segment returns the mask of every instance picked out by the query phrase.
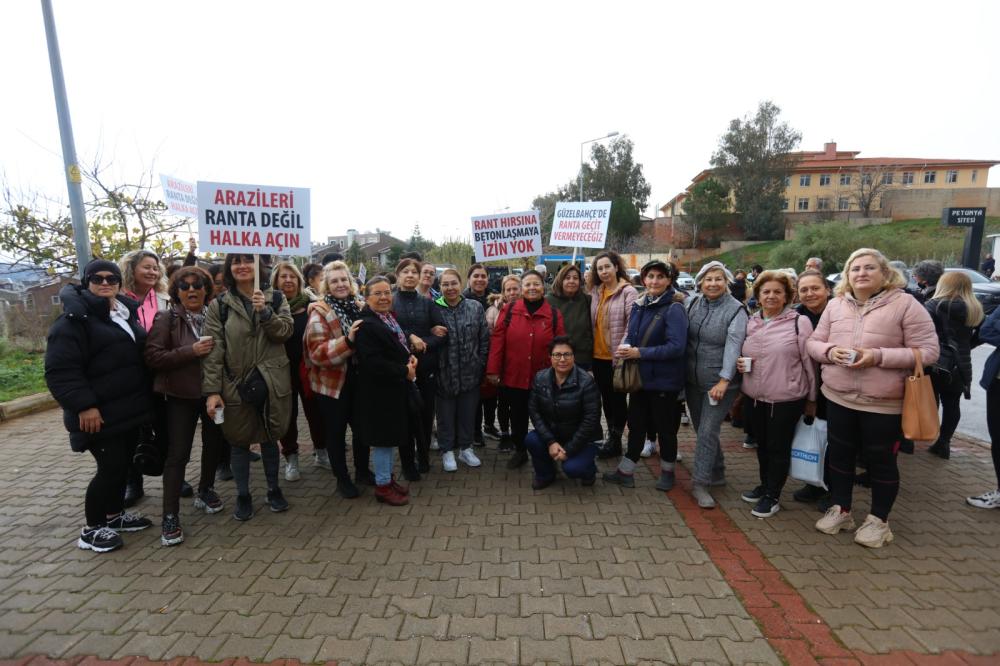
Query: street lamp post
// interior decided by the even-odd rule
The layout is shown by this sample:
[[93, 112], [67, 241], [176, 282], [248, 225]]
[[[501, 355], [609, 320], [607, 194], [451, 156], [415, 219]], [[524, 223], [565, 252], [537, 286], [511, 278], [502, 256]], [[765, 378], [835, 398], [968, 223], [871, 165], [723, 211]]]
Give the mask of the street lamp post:
[[[579, 201], [583, 203], [583, 192], [582, 185], [584, 162], [584, 146], [587, 144], [618, 136], [619, 132], [613, 131], [606, 135], [593, 139], [581, 142], [580, 147], [580, 165], [578, 179], [578, 193]], [[573, 250], [572, 261], [575, 264], [576, 257], [578, 248], [574, 246]]]

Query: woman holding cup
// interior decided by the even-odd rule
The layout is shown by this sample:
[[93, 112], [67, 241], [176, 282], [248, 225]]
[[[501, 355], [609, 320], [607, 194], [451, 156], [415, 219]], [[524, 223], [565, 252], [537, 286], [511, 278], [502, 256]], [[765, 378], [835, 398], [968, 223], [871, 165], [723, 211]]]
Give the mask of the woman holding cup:
[[701, 508], [713, 508], [716, 503], [708, 488], [725, 484], [725, 468], [720, 439], [721, 425], [738, 393], [740, 378], [735, 365], [745, 337], [748, 315], [743, 305], [728, 292], [733, 279], [732, 274], [721, 262], [713, 261], [704, 265], [696, 275], [696, 286], [700, 293], [692, 298], [687, 307], [688, 320], [687, 363], [685, 398], [697, 435], [694, 464], [692, 494]]
[[828, 453], [833, 505], [816, 524], [817, 530], [831, 535], [855, 527], [851, 512], [855, 465], [858, 453], [865, 459], [872, 484], [871, 512], [855, 534], [856, 543], [878, 549], [893, 539], [887, 520], [899, 489], [900, 479], [896, 458], [902, 436], [901, 414], [905, 381], [914, 369], [917, 351], [924, 366], [935, 363], [939, 354], [937, 335], [931, 317], [921, 304], [902, 290], [905, 285], [903, 276], [891, 267], [878, 250], [863, 248], [852, 253], [845, 264], [844, 278], [836, 287], [836, 297], [828, 305], [807, 345], [810, 355], [822, 365], [823, 393], [828, 399]]
[[[163, 475], [163, 512], [161, 542], [164, 546], [176, 545], [184, 540], [179, 518], [179, 502], [184, 471], [190, 458], [196, 426], [200, 419], [202, 427], [201, 474], [194, 506], [210, 514], [223, 510], [223, 503], [213, 488], [215, 472], [222, 454], [223, 441], [221, 428], [209, 414], [201, 397], [201, 360], [211, 352], [215, 344], [212, 336], [203, 334], [206, 316], [206, 302], [211, 296], [213, 288], [211, 276], [199, 267], [187, 266], [178, 269], [172, 275], [168, 291], [172, 305], [171, 309], [156, 314], [147, 341], [144, 354], [147, 365], [155, 371], [154, 391], [165, 397], [165, 414], [170, 427], [167, 431], [167, 449]], [[221, 408], [214, 416], [219, 419], [223, 418]]]
[[762, 307], [749, 321], [737, 368], [743, 376], [743, 394], [753, 402], [752, 417], [752, 430], [756, 438], [760, 483], [757, 487], [742, 494], [742, 500], [755, 504], [751, 514], [759, 518], [770, 517], [779, 511], [779, 497], [787, 477], [791, 459], [791, 447], [797, 422], [802, 415], [815, 416], [816, 386], [814, 363], [807, 352], [806, 343], [813, 330], [810, 320], [790, 306], [796, 293], [790, 276], [782, 271], [764, 271], [753, 284], [753, 295]]

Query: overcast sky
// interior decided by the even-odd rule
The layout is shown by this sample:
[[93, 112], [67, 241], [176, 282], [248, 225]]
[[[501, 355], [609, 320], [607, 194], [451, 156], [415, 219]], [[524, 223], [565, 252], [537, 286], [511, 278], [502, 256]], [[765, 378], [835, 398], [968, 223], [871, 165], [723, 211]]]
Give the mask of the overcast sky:
[[[416, 222], [430, 238], [469, 237], [469, 216], [529, 208], [533, 197], [576, 177], [581, 142], [614, 131], [630, 136], [652, 190], [649, 213], [683, 189], [707, 163], [730, 119], [752, 112], [760, 100], [772, 99], [802, 136], [802, 149], [819, 150], [828, 139], [865, 156], [1000, 159], [999, 2], [698, 2], [365, 2], [361, 3], [181, 1], [163, 2], [53, 0], [78, 153], [83, 164], [101, 151], [121, 179], [133, 179], [155, 161], [156, 172], [183, 178], [312, 188], [313, 238], [379, 227], [405, 239]], [[59, 139], [40, 4], [30, 0], [8, 0], [0, 4], [0, 52], [4, 97], [0, 110], [0, 167], [12, 183], [66, 199]], [[999, 166], [991, 171], [989, 185], [1000, 186]]]

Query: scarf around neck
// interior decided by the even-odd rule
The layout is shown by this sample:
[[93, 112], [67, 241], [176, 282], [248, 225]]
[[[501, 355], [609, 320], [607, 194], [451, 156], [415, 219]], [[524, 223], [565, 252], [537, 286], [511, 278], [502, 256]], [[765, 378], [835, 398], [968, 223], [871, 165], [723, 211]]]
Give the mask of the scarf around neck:
[[326, 303], [331, 306], [340, 321], [343, 328], [348, 329], [360, 316], [360, 309], [352, 296], [346, 299], [338, 299], [328, 294], [325, 298]]

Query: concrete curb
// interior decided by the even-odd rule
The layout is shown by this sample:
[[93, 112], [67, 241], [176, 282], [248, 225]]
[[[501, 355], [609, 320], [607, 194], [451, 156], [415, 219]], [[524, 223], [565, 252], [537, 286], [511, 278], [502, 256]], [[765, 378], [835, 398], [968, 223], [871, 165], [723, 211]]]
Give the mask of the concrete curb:
[[8, 402], [0, 403], [0, 422], [6, 422], [26, 415], [56, 407], [57, 403], [50, 393], [46, 392], [22, 397]]

